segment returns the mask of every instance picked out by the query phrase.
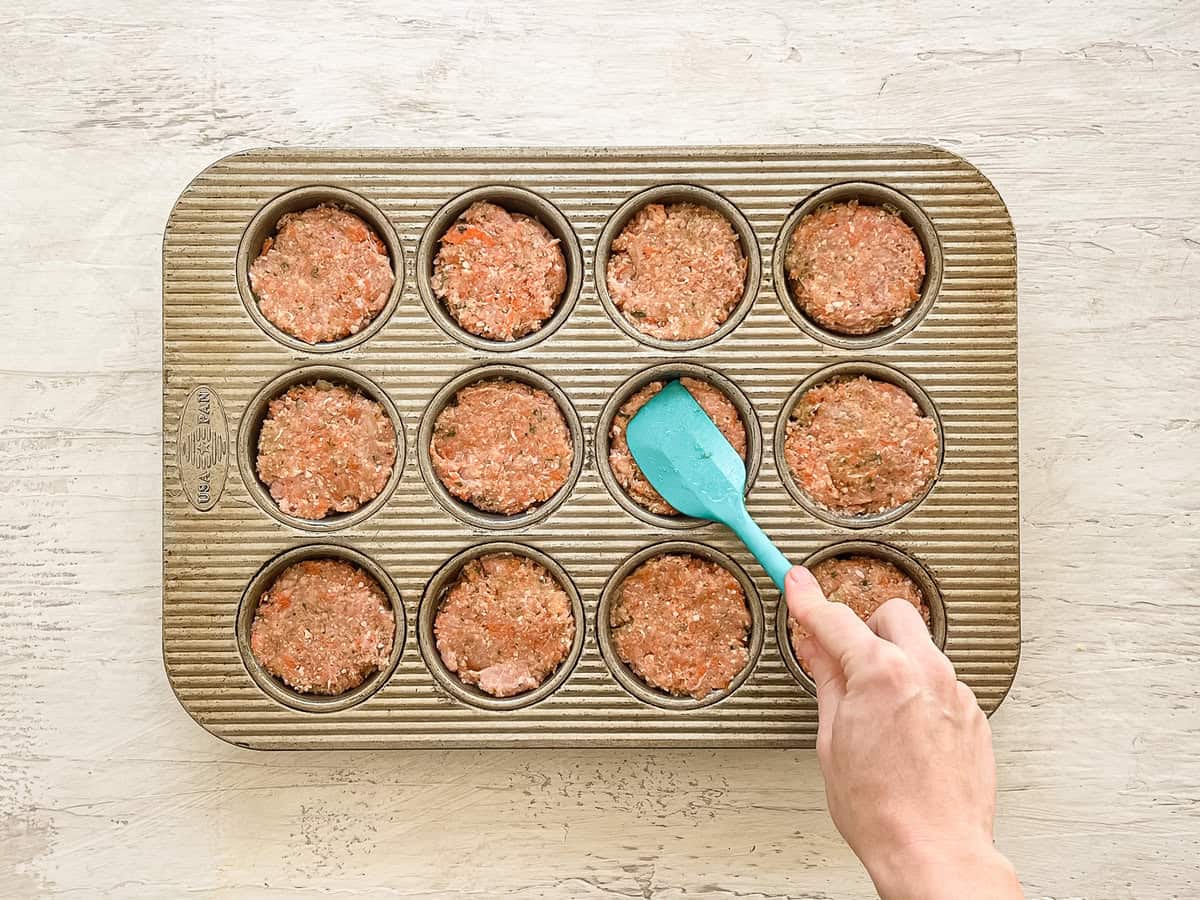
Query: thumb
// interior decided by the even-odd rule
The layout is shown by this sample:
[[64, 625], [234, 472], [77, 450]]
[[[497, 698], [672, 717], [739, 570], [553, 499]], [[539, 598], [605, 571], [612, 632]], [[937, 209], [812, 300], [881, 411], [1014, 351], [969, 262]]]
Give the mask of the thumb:
[[[789, 571], [785, 583], [785, 595], [791, 617], [803, 626], [811, 618], [810, 614], [813, 609], [826, 606], [827, 601], [817, 581], [806, 568], [796, 566]], [[802, 642], [803, 649], [798, 659], [809, 671], [817, 688], [819, 701], [826, 696], [830, 702], [836, 702], [836, 688], [841, 679], [841, 670], [835, 659], [825, 649], [817, 638], [811, 634]]]
[[793, 566], [787, 574], [785, 584], [785, 596], [789, 612], [794, 619], [804, 623], [814, 606], [825, 603], [826, 599], [819, 584], [808, 569], [801, 566]]
[[848, 607], [842, 604], [828, 602], [816, 580], [808, 570], [802, 567], [792, 567], [785, 581], [785, 595], [790, 614], [824, 649], [847, 672], [858, 658], [864, 658], [878, 639], [866, 624]]

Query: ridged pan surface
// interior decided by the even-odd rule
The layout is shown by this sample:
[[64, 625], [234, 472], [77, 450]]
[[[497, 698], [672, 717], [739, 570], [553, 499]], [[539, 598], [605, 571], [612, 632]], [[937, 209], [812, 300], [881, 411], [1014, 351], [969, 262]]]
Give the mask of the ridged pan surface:
[[[219, 160], [190, 182], [169, 216], [163, 246], [164, 579], [162, 648], [168, 677], [182, 705], [202, 726], [223, 739], [251, 748], [580, 747], [812, 747], [817, 723], [816, 703], [788, 666], [776, 633], [778, 593], [748, 552], [719, 525], [669, 529], [630, 514], [609, 492], [594, 460], [595, 428], [612, 393], [644, 369], [674, 362], [709, 368], [733, 382], [748, 399], [761, 431], [761, 456], [748, 507], [796, 563], [839, 541], [885, 543], [920, 563], [938, 585], [945, 609], [946, 652], [989, 714], [1003, 700], [1016, 671], [1020, 643], [1016, 247], [1011, 220], [998, 193], [973, 166], [949, 152], [921, 145], [775, 147], [471, 150], [254, 150]], [[403, 600], [407, 633], [399, 662], [383, 686], [348, 708], [303, 712], [267, 695], [250, 676], [237, 646], [238, 607], [258, 571], [283, 552], [315, 544], [343, 545], [367, 556], [386, 572]], [[753, 580], [762, 607], [764, 643], [745, 681], [716, 703], [686, 710], [650, 703], [623, 688], [608, 669], [598, 647], [596, 608], [610, 575], [633, 553], [666, 540], [698, 542], [731, 557]], [[795, 387], [825, 366], [860, 362], [888, 366], [917, 384], [937, 408], [945, 442], [938, 482], [916, 508], [893, 523], [852, 529], [828, 523], [802, 508], [781, 480], [774, 446], [777, 420]], [[419, 606], [430, 580], [448, 560], [469, 547], [494, 540], [522, 544], [546, 554], [565, 571], [585, 606], [583, 651], [562, 686], [536, 703], [498, 710], [474, 706], [444, 691], [426, 666], [418, 639]], [[605, 222], [632, 196], [660, 185], [695, 185], [724, 197], [750, 225], [757, 245], [757, 294], [741, 322], [719, 340], [677, 352], [643, 344], [614, 323], [597, 293], [593, 261]], [[466, 191], [485, 186], [521, 187], [554, 205], [573, 229], [582, 253], [581, 289], [570, 315], [542, 339], [512, 352], [461, 343], [432, 319], [419, 291], [418, 252], [424, 230], [439, 209]], [[296, 366], [345, 366], [385, 391], [400, 416], [405, 456], [401, 478], [377, 512], [343, 527], [305, 528], [268, 514], [244, 480], [255, 470], [238, 459], [242, 414], [266, 385]], [[583, 427], [585, 462], [568, 498], [546, 517], [500, 531], [452, 514], [432, 496], [419, 463], [421, 418], [443, 384], [483, 363], [528, 368], [561, 388]], [[936, 233], [940, 283], [918, 322], [881, 345], [832, 346], [786, 312], [772, 274], [776, 241], [790, 215], [817, 191], [850, 182], [884, 185], [913, 203]], [[238, 274], [239, 246], [252, 221], [276, 196], [305, 187], [333, 187], [357, 196], [386, 218], [393, 260], [405, 266], [402, 288], [391, 314], [367, 339], [306, 348], [286, 345], [252, 317]]]

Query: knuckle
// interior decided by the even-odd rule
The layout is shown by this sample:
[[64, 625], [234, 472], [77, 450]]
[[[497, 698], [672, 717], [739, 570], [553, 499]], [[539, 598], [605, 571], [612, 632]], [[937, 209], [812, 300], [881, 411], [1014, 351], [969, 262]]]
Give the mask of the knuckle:
[[910, 683], [914, 680], [914, 667], [907, 655], [892, 645], [881, 642], [874, 650], [870, 663], [870, 668], [874, 680], [889, 686], [897, 686]]
[[947, 685], [961, 684], [957, 679], [956, 671], [951, 661], [940, 651], [930, 657], [928, 666], [929, 671], [935, 683]]

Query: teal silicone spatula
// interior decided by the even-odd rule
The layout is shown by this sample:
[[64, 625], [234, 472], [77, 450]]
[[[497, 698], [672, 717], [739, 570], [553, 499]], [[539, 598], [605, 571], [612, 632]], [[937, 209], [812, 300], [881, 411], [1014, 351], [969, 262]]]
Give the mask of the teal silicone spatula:
[[747, 512], [744, 500], [746, 473], [743, 461], [687, 389], [677, 380], [669, 383], [640, 409], [627, 425], [626, 440], [635, 461], [652, 485], [668, 503], [685, 515], [723, 523], [735, 532], [781, 591], [791, 564]]

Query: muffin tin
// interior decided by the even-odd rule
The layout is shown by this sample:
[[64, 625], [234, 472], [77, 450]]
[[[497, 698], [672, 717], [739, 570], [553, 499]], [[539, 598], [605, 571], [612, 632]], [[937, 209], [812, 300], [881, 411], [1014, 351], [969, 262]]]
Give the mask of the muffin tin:
[[[606, 469], [607, 428], [620, 397], [651, 378], [688, 373], [727, 387], [748, 428], [749, 508], [792, 560], [800, 562], [836, 552], [871, 552], [905, 561], [932, 589], [935, 628], [948, 656], [989, 714], [1003, 700], [1016, 670], [1020, 641], [1015, 236], [1003, 201], [980, 172], [952, 153], [920, 145], [774, 147], [478, 150], [255, 150], [221, 159], [192, 180], [171, 212], [163, 239], [164, 535], [163, 652], [168, 677], [182, 705], [202, 726], [223, 739], [252, 748], [517, 747], [812, 747], [818, 720], [810, 683], [790, 652], [778, 591], [736, 538], [715, 524], [638, 514]], [[937, 418], [944, 445], [940, 475], [926, 496], [897, 515], [846, 523], [804, 503], [780, 463], [779, 434], [800, 384], [855, 371], [891, 375]], [[650, 690], [608, 653], [607, 629], [598, 611], [631, 561], [672, 549], [722, 559], [744, 582], [752, 612], [751, 663], [730, 689], [699, 703]], [[430, 634], [437, 598], [464, 558], [498, 548], [534, 555], [562, 580], [577, 612], [578, 639], [562, 668], [539, 690], [503, 703], [474, 692], [440, 667]], [[549, 388], [566, 413], [578, 453], [569, 484], [544, 507], [511, 519], [480, 514], [443, 494], [427, 463], [432, 418], [458, 383], [514, 373]], [[601, 262], [624, 221], [649, 200], [706, 202], [726, 211], [748, 254], [747, 296], [718, 335], [673, 345], [641, 336], [606, 302]], [[306, 698], [260, 670], [245, 643], [258, 596], [287, 562], [316, 556], [351, 557], [377, 577], [397, 609], [397, 641], [389, 666], [353, 692], [333, 698]], [[863, 341], [823, 333], [798, 313], [778, 275], [782, 245], [803, 209], [850, 196], [891, 205], [915, 227], [930, 266], [921, 300], [901, 324]], [[266, 403], [289, 385], [319, 378], [354, 385], [380, 400], [397, 427], [399, 462], [384, 493], [361, 511], [314, 522], [282, 516], [254, 472], [253, 447]], [[282, 213], [332, 201], [363, 216], [385, 240], [398, 280], [383, 313], [359, 334], [313, 347], [281, 333], [261, 318], [246, 278], [246, 269]], [[440, 232], [476, 197], [536, 215], [563, 241], [569, 282], [561, 310], [541, 331], [515, 342], [483, 341], [458, 330], [429, 292], [430, 265]]]

